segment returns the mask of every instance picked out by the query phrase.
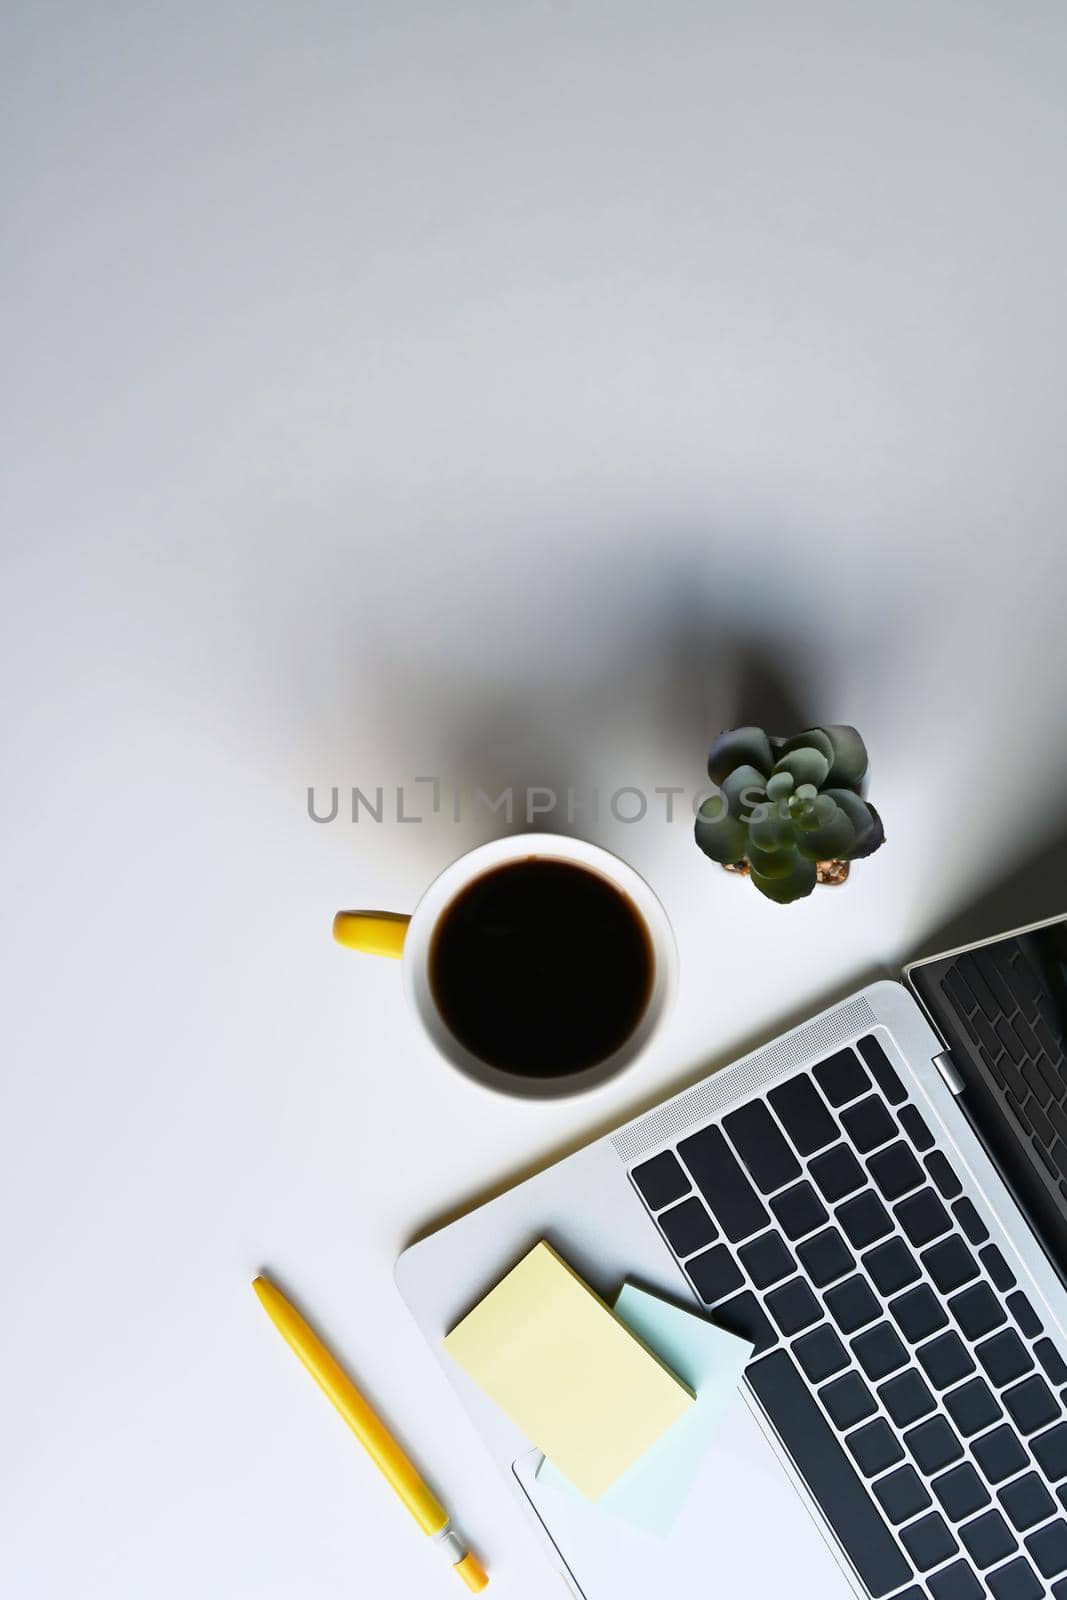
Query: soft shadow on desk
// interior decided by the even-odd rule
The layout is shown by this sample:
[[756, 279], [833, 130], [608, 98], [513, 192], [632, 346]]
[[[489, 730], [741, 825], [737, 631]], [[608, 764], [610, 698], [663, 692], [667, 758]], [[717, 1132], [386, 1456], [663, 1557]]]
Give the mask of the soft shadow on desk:
[[[807, 616], [755, 608], [750, 593], [724, 574], [714, 584], [708, 570], [714, 535], [691, 530], [666, 535], [654, 558], [620, 556], [609, 566], [591, 557], [553, 605], [535, 588], [527, 611], [518, 611], [506, 585], [495, 599], [492, 573], [482, 579], [478, 613], [451, 619], [461, 646], [441, 654], [440, 639], [431, 636], [417, 652], [387, 629], [371, 634], [361, 668], [368, 698], [396, 708], [397, 767], [440, 775], [445, 791], [463, 796], [462, 824], [458, 827], [448, 798], [421, 829], [403, 829], [405, 850], [423, 851], [435, 863], [446, 847], [453, 856], [487, 839], [534, 826], [540, 831], [597, 832], [589, 797], [599, 789], [603, 808], [615, 787], [679, 784], [692, 791], [704, 786], [706, 751], [721, 728], [756, 722], [786, 735], [831, 714], [826, 681], [832, 665]], [[508, 791], [516, 798], [513, 814], [490, 803]], [[642, 828], [660, 827], [663, 814], [652, 804]], [[500, 637], [505, 619], [513, 619], [513, 639]]]
[[430, 1218], [404, 1241], [407, 1248], [563, 1159], [653, 1109], [709, 1076], [874, 982], [894, 974], [884, 966], [859, 971], [833, 989], [813, 997], [810, 1003], [769, 1019], [766, 1026], [739, 1039], [716, 1057], [702, 1059], [676, 1078], [652, 1090], [641, 1099], [590, 1126], [583, 1125], [574, 1137], [534, 1158], [531, 1162], [474, 1190], [446, 1210]]
[[908, 956], [908, 960], [918, 960], [1012, 931], [1025, 925], [1067, 913], [1067, 827], [1053, 832], [1011, 863], [1003, 866], [993, 885], [977, 898], [959, 906], [953, 913], [931, 929]]

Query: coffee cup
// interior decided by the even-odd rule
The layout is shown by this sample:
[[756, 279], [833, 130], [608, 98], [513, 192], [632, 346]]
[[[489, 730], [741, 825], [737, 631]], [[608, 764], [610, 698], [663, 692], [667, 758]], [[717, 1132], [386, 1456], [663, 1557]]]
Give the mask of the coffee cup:
[[660, 1027], [675, 991], [678, 958], [666, 912], [647, 883], [633, 868], [604, 849], [581, 840], [548, 834], [525, 834], [498, 839], [470, 851], [447, 867], [428, 887], [411, 916], [379, 911], [339, 911], [332, 924], [335, 940], [352, 950], [399, 959], [406, 996], [429, 1039], [453, 1066], [482, 1086], [529, 1098], [550, 1098], [579, 1092], [606, 1082], [632, 1063]]

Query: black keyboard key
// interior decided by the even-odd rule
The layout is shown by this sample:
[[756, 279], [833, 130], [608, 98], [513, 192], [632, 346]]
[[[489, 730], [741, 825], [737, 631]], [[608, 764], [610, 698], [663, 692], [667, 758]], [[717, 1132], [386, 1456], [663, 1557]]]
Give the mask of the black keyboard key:
[[868, 1164], [872, 1177], [883, 1196], [890, 1201], [895, 1201], [924, 1183], [923, 1171], [908, 1147], [900, 1140], [871, 1157]]
[[818, 1287], [822, 1288], [851, 1271], [855, 1265], [854, 1258], [836, 1229], [828, 1228], [797, 1247], [797, 1254], [804, 1269], [811, 1281]]
[[944, 1309], [927, 1285], [921, 1284], [890, 1302], [888, 1309], [909, 1342], [915, 1344], [946, 1326], [947, 1319]]
[[1067, 1383], [1067, 1364], [1050, 1339], [1044, 1338], [1037, 1341], [1034, 1346], [1034, 1352], [1052, 1383], [1058, 1386]]
[[943, 1205], [932, 1189], [926, 1188], [902, 1201], [895, 1208], [897, 1217], [905, 1233], [915, 1247], [922, 1247], [948, 1231], [951, 1225], [949, 1217]]
[[1049, 1114], [1058, 1136], [1062, 1140], [1067, 1140], [1067, 1114], [1061, 1105], [1055, 1104], [1049, 1108]]
[[970, 1251], [958, 1235], [952, 1234], [923, 1253], [921, 1259], [934, 1283], [942, 1293], [947, 1294], [978, 1277], [979, 1267]]
[[841, 1112], [841, 1121], [854, 1145], [862, 1153], [866, 1153], [888, 1142], [896, 1134], [896, 1124], [882, 1100], [874, 1095]]
[[813, 1075], [830, 1104], [836, 1108], [858, 1097], [870, 1087], [870, 1080], [854, 1051], [850, 1049], [844, 1049], [816, 1066], [813, 1070]]
[[969, 1565], [963, 1561], [958, 1561], [932, 1575], [928, 1581], [932, 1600], [983, 1600], [984, 1591], [980, 1582]]
[[858, 1049], [886, 1099], [893, 1105], [901, 1104], [906, 1098], [906, 1092], [884, 1049], [876, 1036], [870, 1035], [858, 1041]]
[[931, 1488], [951, 1522], [959, 1522], [990, 1503], [990, 1494], [970, 1464], [964, 1462], [934, 1480]]
[[777, 1343], [777, 1335], [754, 1294], [747, 1290], [741, 1294], [716, 1306], [713, 1319], [716, 1325], [752, 1343], [758, 1356]]
[[955, 1333], [950, 1331], [942, 1334], [917, 1350], [917, 1356], [930, 1381], [936, 1389], [945, 1389], [974, 1371], [974, 1362], [969, 1352]]
[[712, 1126], [681, 1142], [679, 1152], [708, 1204], [721, 1230], [731, 1242], [737, 1242], [764, 1228], [769, 1220], [767, 1212], [729, 1147], [720, 1129]]
[[984, 1282], [980, 1282], [953, 1296], [948, 1303], [949, 1309], [966, 1336], [973, 1341], [991, 1332], [1007, 1320], [999, 1301]]
[[881, 1315], [881, 1308], [865, 1280], [857, 1275], [828, 1291], [825, 1297], [828, 1310], [841, 1330], [846, 1334], [852, 1333]]
[[631, 1177], [651, 1210], [658, 1210], [688, 1193], [691, 1187], [690, 1181], [672, 1152], [666, 1151], [632, 1170]]
[[1005, 1425], [974, 1441], [971, 1448], [979, 1465], [989, 1482], [995, 1485], [1014, 1475], [1027, 1465], [1027, 1457], [1014, 1431]]
[[902, 1127], [920, 1153], [929, 1149], [934, 1145], [934, 1138], [919, 1112], [912, 1105], [904, 1105], [898, 1113]]
[[[1020, 1557], [986, 1575], [986, 1582], [993, 1600], [1041, 1600], [1043, 1589], [1028, 1561]], [[1067, 1600], [1067, 1589], [1063, 1599]]]
[[1000, 1501], [1013, 1526], [1020, 1532], [1024, 1532], [1051, 1516], [1056, 1510], [1055, 1502], [1036, 1473], [1031, 1472], [1009, 1484], [1000, 1493]]
[[876, 1412], [876, 1403], [867, 1385], [855, 1372], [849, 1372], [819, 1390], [822, 1400], [833, 1422], [842, 1433]]
[[1067, 1475], [1067, 1423], [1060, 1424], [1030, 1441], [1030, 1448], [1046, 1476], [1052, 1483]]
[[973, 1562], [983, 1570], [1000, 1562], [1018, 1549], [1017, 1541], [999, 1511], [991, 1508], [960, 1528], [959, 1535]]
[[[1051, 1592], [1054, 1600], [1067, 1600], [1067, 1577], [1052, 1585]], [[907, 1600], [905, 1595], [901, 1600]]]
[[1067, 1569], [1067, 1523], [1061, 1521], [1048, 1524], [1024, 1540], [1025, 1544], [1041, 1575], [1046, 1578], [1052, 1578]]
[[712, 1243], [717, 1236], [717, 1231], [707, 1211], [700, 1201], [691, 1197], [663, 1212], [656, 1219], [675, 1255], [685, 1257]]
[[995, 1385], [1001, 1387], [1033, 1369], [1033, 1362], [1027, 1350], [1013, 1329], [1007, 1328], [976, 1346], [976, 1355]]
[[892, 1232], [892, 1223], [882, 1203], [872, 1191], [868, 1190], [839, 1206], [837, 1210], [837, 1218], [854, 1248], [861, 1250]]
[[790, 1337], [817, 1322], [821, 1316], [821, 1309], [810, 1288], [802, 1279], [797, 1278], [770, 1292], [766, 1297], [767, 1308], [783, 1333]]
[[1028, 1338], [1034, 1339], [1042, 1333], [1042, 1324], [1030, 1302], [1022, 1291], [1017, 1291], [1007, 1296], [1007, 1306], [1021, 1332]]
[[872, 1250], [863, 1259], [863, 1264], [869, 1276], [881, 1293], [887, 1298], [920, 1278], [920, 1270], [912, 1254], [901, 1240], [894, 1238]]
[[866, 1177], [854, 1154], [846, 1145], [840, 1144], [812, 1159], [809, 1166], [810, 1174], [827, 1200], [833, 1203], [864, 1187], [867, 1181]]
[[959, 1441], [946, 1420], [940, 1416], [935, 1416], [913, 1428], [904, 1435], [904, 1442], [921, 1470], [929, 1476], [959, 1460], [963, 1454]]
[[813, 1231], [827, 1221], [827, 1212], [809, 1182], [804, 1181], [787, 1190], [771, 1202], [771, 1208], [787, 1236], [793, 1241]]
[[[1020, 1122], [1025, 1125], [1028, 1121], [1027, 1113], [1022, 1110], [1022, 1104], [1028, 1099], [1028, 1091], [1026, 1083], [1016, 1067], [1007, 1057], [1003, 1057], [993, 1065], [994, 1072], [1009, 1091], [1009, 1101]], [[1031, 1099], [1030, 1106], [1036, 1109], [1038, 1104]]]
[[912, 1467], [905, 1464], [878, 1480], [873, 1486], [873, 1490], [887, 1517], [895, 1526], [918, 1514], [932, 1503], [929, 1493]]
[[723, 1126], [760, 1190], [767, 1194], [800, 1176], [800, 1165], [765, 1104], [756, 1100], [723, 1117]]
[[1044, 1106], [1048, 1104], [1052, 1097], [1048, 1086], [1034, 1064], [1027, 1062], [1021, 1068], [1022, 1076], [1027, 1086], [1038, 1102], [1039, 1106]]
[[944, 1198], [948, 1200], [953, 1200], [962, 1193], [962, 1184], [942, 1152], [934, 1151], [926, 1157], [925, 1164], [933, 1181]]
[[817, 1385], [849, 1365], [848, 1356], [841, 1342], [828, 1323], [819, 1327], [797, 1339], [793, 1347], [794, 1354], [810, 1381]]
[[952, 1209], [964, 1233], [972, 1245], [980, 1245], [989, 1237], [988, 1230], [978, 1214], [972, 1202], [966, 1197], [954, 1203]]
[[863, 1582], [877, 1600], [903, 1585], [911, 1576], [908, 1564], [818, 1407], [816, 1401], [787, 1354], [777, 1352], [750, 1366], [746, 1374], [749, 1385], [766, 1411], [790, 1456]]
[[1003, 1414], [1001, 1408], [986, 1383], [978, 1376], [949, 1393], [945, 1398], [946, 1407], [960, 1433], [966, 1438], [979, 1433], [1001, 1419]]
[[703, 1254], [690, 1259], [686, 1266], [687, 1273], [701, 1299], [709, 1306], [742, 1286], [743, 1277], [725, 1245], [717, 1245]]
[[936, 1409], [936, 1403], [929, 1389], [915, 1369], [909, 1369], [884, 1383], [878, 1392], [886, 1410], [896, 1425], [902, 1429], [928, 1415]]
[[802, 1075], [790, 1080], [770, 1092], [768, 1098], [773, 1108], [799, 1152], [805, 1157], [833, 1142], [838, 1136], [836, 1125], [810, 1078]]
[[973, 957], [976, 969], [980, 971], [991, 991], [997, 1004], [997, 1011], [994, 1015], [994, 1021], [1000, 1021], [1002, 1017], [1010, 1018], [1020, 1007], [1019, 1000], [1012, 989], [1013, 976], [1010, 962], [1006, 960], [1002, 963], [1000, 950], [988, 948], [976, 951]]
[[751, 1280], [757, 1288], [764, 1289], [789, 1276], [796, 1270], [796, 1264], [792, 1255], [778, 1234], [774, 1232], [768, 1232], [739, 1249], [739, 1256]]
[[[1001, 1014], [1002, 1008], [989, 989], [973, 955], [965, 955], [957, 962], [955, 970], [961, 975], [975, 997], [986, 1018], [993, 1020]], [[1008, 1009], [1015, 1009], [1013, 1004]]]
[[979, 1252], [981, 1260], [992, 1282], [1002, 1293], [1015, 1287], [1017, 1281], [997, 1245], [990, 1244]]
[[1041, 1143], [1047, 1148], [1053, 1145], [1056, 1138], [1055, 1130], [1048, 1116], [1039, 1107], [1032, 1099], [1025, 1107], [1025, 1114], [1033, 1132]]
[[875, 1382], [906, 1365], [908, 1361], [908, 1353], [892, 1326], [884, 1321], [852, 1340], [852, 1348], [857, 1360], [869, 1378]]
[[848, 1436], [846, 1443], [865, 1476], [872, 1477], [883, 1471], [903, 1458], [903, 1451], [899, 1442], [884, 1420], [878, 1419]]
[[1061, 1416], [1061, 1409], [1058, 1401], [1042, 1377], [1035, 1374], [1014, 1387], [1005, 1391], [1002, 1396], [1003, 1403], [1021, 1433], [1026, 1436], [1046, 1427]]
[[958, 1543], [939, 1513], [932, 1512], [901, 1532], [900, 1538], [919, 1572], [925, 1572], [943, 1562], [958, 1550]]

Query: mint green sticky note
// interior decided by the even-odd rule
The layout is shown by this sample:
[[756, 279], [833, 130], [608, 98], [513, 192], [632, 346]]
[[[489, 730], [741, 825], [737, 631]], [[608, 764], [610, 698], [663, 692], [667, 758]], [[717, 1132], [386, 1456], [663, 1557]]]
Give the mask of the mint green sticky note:
[[[668, 1536], [713, 1442], [715, 1426], [724, 1408], [736, 1398], [741, 1375], [755, 1348], [748, 1342], [717, 1327], [705, 1319], [627, 1283], [621, 1291], [613, 1307], [620, 1318], [696, 1395], [696, 1403], [624, 1474], [589, 1509], [593, 1515], [604, 1511], [659, 1537]], [[546, 1457], [537, 1470], [538, 1481], [580, 1499], [584, 1498]]]

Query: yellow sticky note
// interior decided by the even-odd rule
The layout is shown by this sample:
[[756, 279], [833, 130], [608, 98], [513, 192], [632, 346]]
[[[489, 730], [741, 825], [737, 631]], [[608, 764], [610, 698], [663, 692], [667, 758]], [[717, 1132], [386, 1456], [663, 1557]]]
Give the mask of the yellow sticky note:
[[693, 1404], [694, 1396], [597, 1296], [546, 1242], [542, 1241], [445, 1337], [445, 1349], [587, 1499], [597, 1500]]

